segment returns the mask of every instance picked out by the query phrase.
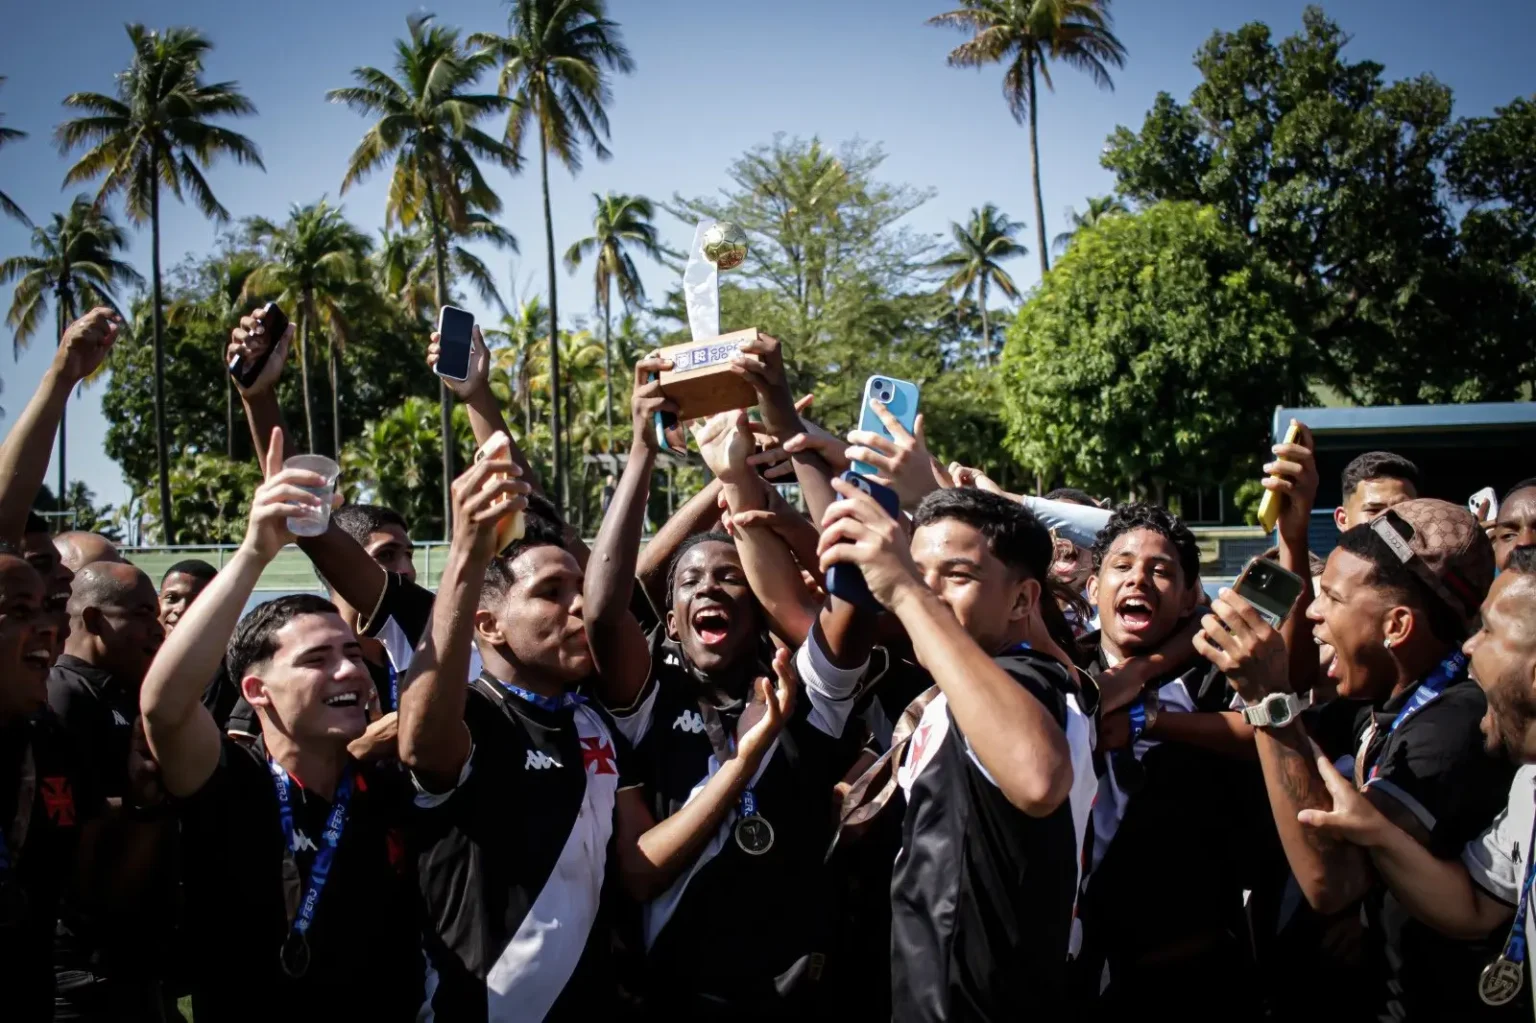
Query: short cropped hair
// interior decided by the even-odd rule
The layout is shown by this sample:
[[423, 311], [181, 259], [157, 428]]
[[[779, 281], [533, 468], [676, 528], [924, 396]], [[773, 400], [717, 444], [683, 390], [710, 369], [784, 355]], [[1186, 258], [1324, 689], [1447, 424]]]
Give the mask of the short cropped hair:
[[1501, 506], [1508, 503], [1513, 496], [1519, 491], [1527, 489], [1536, 489], [1536, 477], [1531, 477], [1518, 482], [1508, 489], [1504, 494], [1500, 500]]
[[1117, 506], [1108, 522], [1098, 535], [1092, 549], [1094, 571], [1098, 572], [1113, 545], [1121, 536], [1139, 529], [1146, 529], [1164, 536], [1174, 545], [1187, 585], [1193, 585], [1200, 575], [1200, 554], [1197, 539], [1189, 528], [1176, 516], [1162, 507], [1147, 503], [1134, 502]]
[[1068, 487], [1062, 487], [1051, 490], [1044, 495], [1045, 499], [1070, 503], [1088, 507], [1099, 507], [1098, 502], [1086, 492], [1080, 489]]
[[567, 551], [563, 527], [556, 521], [541, 514], [535, 514], [531, 505], [525, 512], [525, 524], [523, 537], [515, 541], [489, 563], [485, 573], [482, 595], [482, 602], [485, 598], [504, 599], [516, 582], [511, 564], [524, 552], [537, 547], [550, 546]]
[[1467, 629], [1457, 613], [1426, 585], [1399, 557], [1368, 522], [1351, 528], [1341, 535], [1338, 548], [1369, 562], [1372, 568], [1367, 580], [1369, 584], [1389, 590], [1395, 601], [1425, 613], [1431, 633], [1443, 642], [1460, 645], [1467, 637]]
[[701, 533], [691, 534], [680, 543], [670, 560], [666, 578], [666, 600], [668, 608], [672, 604], [678, 567], [684, 555], [693, 548], [706, 543], [720, 543], [735, 549], [736, 545], [734, 538], [729, 534], [721, 530], [714, 530]]
[[1347, 501], [1363, 482], [1375, 479], [1397, 479], [1409, 484], [1417, 495], [1420, 482], [1420, 474], [1416, 465], [1409, 460], [1392, 452], [1374, 451], [1362, 454], [1351, 461], [1343, 471], [1341, 482], [1343, 499]]
[[1046, 582], [1053, 557], [1054, 545], [1048, 529], [1023, 505], [1000, 495], [972, 488], [952, 488], [934, 491], [922, 500], [913, 517], [914, 528], [921, 528], [937, 521], [957, 520], [978, 530], [988, 541], [993, 554], [1011, 569], [1042, 583]]
[[306, 615], [340, 615], [334, 604], [314, 594], [296, 594], [278, 598], [259, 605], [241, 619], [227, 645], [226, 660], [229, 676], [237, 682], [245, 677], [250, 668], [270, 660], [277, 648], [276, 633], [296, 618]]
[[206, 561], [199, 559], [184, 559], [173, 564], [162, 576], [161, 584], [162, 588], [169, 577], [176, 574], [184, 574], [201, 581], [205, 584], [212, 581], [217, 576], [217, 569]]
[[347, 504], [336, 510], [332, 517], [340, 529], [364, 547], [372, 533], [380, 532], [390, 526], [397, 526], [409, 536], [409, 531], [406, 521], [398, 512], [383, 506], [367, 504]]

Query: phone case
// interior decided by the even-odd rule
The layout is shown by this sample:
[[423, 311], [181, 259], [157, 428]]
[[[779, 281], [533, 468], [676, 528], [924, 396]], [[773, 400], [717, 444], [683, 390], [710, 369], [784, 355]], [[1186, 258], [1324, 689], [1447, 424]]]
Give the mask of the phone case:
[[[498, 521], [496, 535], [496, 549], [498, 554], [506, 549], [510, 544], [523, 537], [525, 532], [525, 513], [522, 508], [509, 515], [505, 515]], [[507, 457], [510, 453], [510, 438], [504, 433], [498, 432], [476, 451], [475, 462], [498, 456]]]
[[281, 308], [274, 302], [269, 302], [264, 308], [261, 322], [264, 338], [267, 342], [266, 348], [247, 361], [237, 354], [228, 365], [228, 370], [242, 387], [249, 387], [254, 384], [288, 328], [289, 320]]
[[[882, 396], [874, 392], [877, 381], [886, 384], [884, 401], [888, 410], [909, 434], [915, 432], [915, 420], [918, 413], [919, 388], [913, 383], [877, 374], [866, 381], [863, 395], [858, 430], [875, 433], [888, 439], [893, 439], [885, 424], [871, 407], [871, 401]], [[880, 469], [865, 462], [854, 461], [853, 470], [864, 475], [880, 475]]]
[[[1247, 600], [1272, 628], [1279, 629], [1308, 585], [1307, 581], [1272, 561], [1256, 558], [1247, 565], [1232, 587], [1233, 592]], [[1256, 569], [1263, 569], [1268, 584], [1262, 584], [1252, 576]]]
[[[826, 579], [827, 592], [861, 608], [877, 611], [884, 610], [871, 593], [859, 569], [850, 564], [834, 564], [828, 571]], [[840, 478], [869, 493], [893, 519], [900, 515], [900, 503], [898, 495], [890, 488], [870, 480], [855, 472], [850, 471], [842, 474]]]
[[[1280, 512], [1280, 504], [1279, 495], [1274, 491], [1266, 490], [1263, 495], [1257, 513], [1258, 522], [1267, 533], [1275, 530]], [[1290, 425], [1282, 443], [1293, 444], [1299, 435], [1300, 425], [1297, 421], [1293, 420]]]
[[435, 373], [444, 378], [462, 382], [468, 378], [468, 369], [470, 360], [473, 356], [473, 335], [474, 323], [473, 316], [465, 310], [461, 310], [456, 307], [446, 306], [440, 308], [436, 329], [441, 339], [444, 314], [445, 310], [452, 309], [458, 312], [463, 312], [470, 317], [470, 330], [466, 343], [469, 349], [465, 358], [465, 371], [463, 375], [454, 375], [443, 371], [443, 365], [440, 354], [438, 363], [434, 368]]

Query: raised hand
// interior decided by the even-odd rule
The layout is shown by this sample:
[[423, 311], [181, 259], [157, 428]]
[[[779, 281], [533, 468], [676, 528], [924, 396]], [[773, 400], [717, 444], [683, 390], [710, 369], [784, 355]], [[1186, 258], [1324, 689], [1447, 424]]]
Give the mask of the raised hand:
[[1298, 821], [1306, 828], [1362, 846], [1372, 845], [1376, 836], [1393, 825], [1356, 787], [1351, 780], [1344, 778], [1335, 768], [1327, 756], [1319, 753], [1316, 759], [1317, 768], [1332, 800], [1332, 810], [1303, 809], [1298, 812]]
[[1289, 538], [1305, 539], [1319, 484], [1319, 476], [1314, 455], [1314, 443], [1310, 430], [1298, 421], [1298, 432], [1295, 443], [1274, 445], [1272, 449], [1276, 459], [1262, 467], [1265, 474], [1262, 484], [1266, 490], [1277, 492], [1282, 502], [1278, 524], [1280, 533]]
[[1005, 494], [1002, 488], [997, 484], [981, 469], [964, 466], [957, 462], [952, 462], [948, 468], [948, 473], [955, 487], [970, 487], [1001, 495]]
[[[265, 481], [253, 495], [247, 532], [242, 546], [265, 562], [272, 560], [284, 546], [296, 540], [287, 525], [287, 518], [308, 516], [324, 506], [320, 499], [302, 487], [324, 488], [327, 481], [317, 473], [307, 470], [283, 468], [284, 439], [282, 429], [274, 429], [263, 462]], [[342, 495], [334, 494], [333, 501], [339, 505]]]
[[1284, 640], [1280, 633], [1265, 621], [1246, 599], [1225, 587], [1211, 604], [1211, 613], [1201, 618], [1201, 631], [1193, 639], [1195, 649], [1225, 673], [1245, 699], [1254, 702], [1271, 693], [1288, 691], [1289, 687], [1289, 662]]
[[676, 412], [678, 406], [662, 392], [659, 380], [651, 377], [672, 367], [672, 361], [653, 351], [634, 366], [634, 381], [631, 399], [632, 433], [632, 448], [637, 452], [654, 453], [658, 447], [655, 425], [656, 412]]
[[226, 366], [239, 354], [243, 361], [256, 358], [271, 345], [271, 353], [257, 378], [248, 386], [243, 385], [235, 379], [235, 386], [243, 396], [249, 398], [271, 391], [280, 379], [296, 329], [296, 323], [290, 322], [281, 337], [274, 339], [267, 336], [261, 322], [267, 309], [264, 305], [241, 319], [238, 327], [231, 332], [231, 339], [226, 349], [225, 360]]
[[108, 307], [96, 307], [67, 326], [52, 361], [55, 371], [73, 384], [86, 379], [102, 365], [121, 331], [122, 325], [120, 317]]
[[797, 424], [798, 410], [787, 385], [784, 369], [781, 344], [776, 338], [760, 333], [757, 338], [740, 344], [739, 351], [731, 360], [731, 370], [748, 381], [757, 393], [764, 421], [771, 431], [785, 435], [794, 431]]
[[755, 442], [750, 421], [744, 409], [717, 414], [694, 427], [694, 436], [701, 455], [710, 471], [724, 483], [741, 484], [753, 474], [748, 461], [755, 451]]
[[914, 433], [909, 433], [882, 403], [873, 400], [870, 405], [891, 435], [891, 440], [870, 431], [855, 430], [849, 433], [847, 455], [850, 460], [868, 463], [881, 471], [883, 482], [897, 492], [905, 508], [913, 507], [928, 494], [942, 486], [942, 482], [935, 474], [933, 461], [925, 444], [923, 415], [919, 414], [914, 421]]
[[759, 763], [792, 715], [800, 681], [788, 650], [779, 649], [773, 658], [773, 669], [777, 680], [776, 685], [764, 676], [756, 680], [757, 697], [743, 714], [741, 724], [744, 728], [738, 743], [738, 755], [751, 764]]
[[837, 563], [849, 564], [859, 568], [873, 596], [889, 610], [910, 588], [924, 586], [911, 557], [909, 540], [900, 522], [892, 517], [867, 493], [838, 477], [831, 485], [843, 499], [832, 503], [824, 516], [818, 548], [821, 569], [824, 573]]
[[[490, 355], [477, 323], [471, 330], [471, 350], [466, 378], [462, 381], [440, 377], [444, 385], [460, 400], [467, 401], [481, 389], [489, 386]], [[429, 368], [435, 369], [440, 357], [440, 334], [434, 330], [430, 335], [426, 358]]]
[[387, 760], [396, 758], [398, 753], [398, 713], [393, 711], [381, 716], [369, 724], [363, 735], [348, 744], [348, 753], [356, 760], [365, 762]]
[[453, 528], [453, 547], [466, 551], [475, 562], [488, 565], [497, 552], [496, 543], [497, 524], [501, 518], [525, 508], [531, 487], [519, 479], [522, 470], [503, 454], [478, 461], [452, 482]]

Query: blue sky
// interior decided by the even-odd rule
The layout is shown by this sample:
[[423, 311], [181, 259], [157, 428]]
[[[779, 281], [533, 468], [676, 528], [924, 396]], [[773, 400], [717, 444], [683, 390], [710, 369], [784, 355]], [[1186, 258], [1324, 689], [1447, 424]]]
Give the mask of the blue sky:
[[[779, 0], [765, 4], [669, 0], [610, 0], [638, 70], [614, 83], [612, 161], [588, 160], [579, 177], [552, 172], [552, 200], [559, 251], [590, 227], [591, 193], [616, 189], [662, 199], [717, 191], [734, 156], [780, 132], [838, 142], [858, 137], [885, 147], [884, 178], [934, 190], [934, 197], [909, 217], [914, 230], [937, 234], [987, 200], [1030, 225], [1024, 239], [1034, 248], [1026, 134], [1012, 122], [1000, 95], [1000, 72], [950, 70], [943, 60], [960, 35], [924, 25], [925, 18], [952, 6], [943, 0]], [[377, 0], [267, 0], [259, 5], [175, 0], [78, 0], [17, 6], [9, 13], [0, 46], [0, 105], [5, 125], [32, 133], [0, 154], [0, 186], [38, 222], [68, 204], [59, 184], [67, 163], [50, 144], [65, 93], [81, 90], [107, 91], [129, 55], [122, 22], [198, 26], [215, 42], [207, 76], [238, 81], [260, 114], [232, 125], [255, 139], [268, 172], [221, 164], [208, 177], [231, 216], [282, 217], [290, 204], [328, 195], [369, 231], [383, 225], [384, 174], [337, 197], [346, 160], [365, 127], [360, 116], [323, 98], [360, 64], [387, 65], [411, 7]], [[1063, 229], [1067, 209], [1109, 190], [1112, 180], [1097, 162], [1106, 137], [1118, 123], [1138, 126], [1158, 90], [1184, 99], [1198, 80], [1190, 58], [1212, 31], [1262, 19], [1281, 35], [1297, 30], [1304, 4], [1287, 0], [1188, 0], [1175, 6], [1120, 0], [1112, 10], [1130, 58], [1110, 94], [1063, 68], [1041, 110], [1040, 129], [1048, 237]], [[1432, 73], [1455, 89], [1457, 114], [1478, 114], [1536, 89], [1529, 47], [1536, 34], [1536, 3], [1508, 0], [1467, 19], [1429, 0], [1336, 0], [1324, 7], [1354, 37], [1349, 56], [1383, 62], [1391, 79]], [[491, 175], [505, 202], [504, 223], [521, 241], [521, 256], [493, 255], [504, 293], [544, 291], [544, 254], [536, 156], [522, 176]], [[111, 503], [129, 497], [118, 469], [104, 454], [98, 387], [70, 402], [69, 469]], [[14, 362], [0, 360], [7, 431], [45, 370], [53, 345], [45, 336]], [[163, 263], [211, 246], [218, 230], [189, 207], [163, 205]], [[505, 31], [506, 6], [489, 0], [443, 0], [431, 7], [443, 22], [470, 30]], [[569, 317], [591, 306], [589, 275], [561, 272], [561, 309]], [[0, 222], [0, 256], [25, 251], [27, 231], [7, 219]], [[662, 235], [676, 248], [686, 244], [692, 230], [663, 214]], [[150, 263], [147, 227], [136, 238], [129, 258], [147, 275]], [[1022, 285], [1039, 278], [1034, 254], [1011, 268]], [[647, 290], [658, 299], [668, 284], [661, 269], [646, 270]]]

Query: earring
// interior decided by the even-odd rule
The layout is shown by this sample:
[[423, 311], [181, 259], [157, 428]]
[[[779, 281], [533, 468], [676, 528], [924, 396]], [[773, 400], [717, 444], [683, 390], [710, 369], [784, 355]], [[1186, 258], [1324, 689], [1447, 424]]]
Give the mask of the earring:
[[1384, 639], [1383, 645], [1386, 649], [1390, 651], [1394, 646], [1393, 642], [1390, 638]]

